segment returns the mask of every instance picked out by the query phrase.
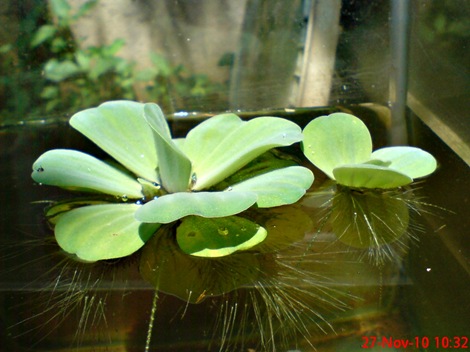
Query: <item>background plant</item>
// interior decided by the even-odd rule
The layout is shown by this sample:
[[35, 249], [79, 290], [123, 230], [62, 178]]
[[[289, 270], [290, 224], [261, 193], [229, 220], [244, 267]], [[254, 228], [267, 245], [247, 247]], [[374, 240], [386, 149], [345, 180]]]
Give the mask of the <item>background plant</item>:
[[94, 8], [99, 0], [91, 0], [84, 3], [77, 11], [73, 12], [68, 0], [51, 0], [49, 8], [45, 4], [34, 7], [35, 11], [22, 20], [20, 25], [25, 27], [19, 40], [0, 45], [0, 54], [2, 58], [0, 68], [0, 79], [3, 87], [0, 91], [2, 102], [0, 106], [0, 116], [3, 120], [10, 119], [24, 119], [26, 115], [42, 117], [76, 111], [86, 107], [97, 105], [105, 101], [120, 99], [158, 101], [163, 108], [171, 111], [171, 96], [182, 96], [188, 99], [188, 108], [192, 110], [191, 101], [196, 103], [199, 98], [221, 91], [220, 85], [210, 82], [206, 75], [198, 74], [189, 74], [182, 65], [173, 65], [163, 56], [156, 53], [151, 54], [151, 66], [145, 69], [138, 69], [135, 62], [119, 57], [119, 51], [127, 44], [120, 38], [109, 44], [91, 47], [83, 47], [73, 37], [70, 29], [72, 24]]

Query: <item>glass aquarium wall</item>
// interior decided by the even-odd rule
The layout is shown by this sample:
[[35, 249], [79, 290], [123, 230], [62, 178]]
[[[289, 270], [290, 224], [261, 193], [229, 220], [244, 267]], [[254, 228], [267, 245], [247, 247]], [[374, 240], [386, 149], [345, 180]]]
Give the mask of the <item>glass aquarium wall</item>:
[[[0, 194], [5, 203], [0, 212], [0, 351], [351, 351], [387, 349], [422, 351], [468, 348], [469, 312], [468, 295], [470, 289], [469, 242], [470, 148], [468, 47], [469, 1], [406, 0], [222, 0], [83, 0], [7, 1], [0, 3]], [[393, 145], [408, 146], [412, 149], [380, 149]]]
[[468, 18], [470, 7], [466, 1], [457, 1], [449, 3], [434, 1], [417, 1], [412, 8], [413, 24], [412, 35], [410, 41], [409, 105], [441, 139], [451, 147], [466, 163], [470, 166], [470, 152], [468, 148], [470, 142], [469, 103], [467, 96], [470, 89], [468, 46], [470, 24]]
[[390, 5], [388, 1], [359, 2], [355, 1], [250, 1], [229, 2], [207, 1], [197, 4], [191, 1], [175, 2], [84, 0], [52, 0], [47, 2], [24, 1], [19, 4], [7, 1], [2, 4], [1, 70], [2, 84], [2, 121], [60, 116], [113, 99], [128, 99], [158, 102], [168, 114], [180, 111], [221, 111], [231, 109], [253, 110], [292, 107], [373, 102], [386, 104], [389, 100], [390, 54]]
[[[470, 268], [469, 263], [470, 246], [466, 236], [469, 232], [470, 224], [467, 220], [470, 214], [468, 205], [470, 188], [469, 167], [470, 123], [468, 94], [470, 90], [470, 75], [468, 61], [469, 48], [468, 43], [470, 23], [468, 17], [470, 6], [466, 1], [443, 2], [437, 1], [414, 1], [411, 10], [411, 28], [409, 61], [408, 104], [410, 111], [411, 142], [416, 143], [430, 151], [438, 158], [440, 164], [437, 177], [430, 179], [423, 188], [426, 192], [428, 201], [446, 209], [441, 213], [442, 225], [438, 226], [437, 216], [428, 216], [427, 219], [435, 229], [429, 240], [421, 243], [419, 250], [414, 252], [409, 261], [409, 269], [415, 276], [414, 280], [419, 283], [409, 290], [413, 309], [409, 311], [416, 323], [416, 333], [430, 336], [456, 334], [466, 334], [470, 326], [465, 316], [469, 313], [468, 306], [462, 303], [468, 289]], [[429, 290], [434, 291], [430, 296]], [[426, 270], [419, 270], [420, 266]]]

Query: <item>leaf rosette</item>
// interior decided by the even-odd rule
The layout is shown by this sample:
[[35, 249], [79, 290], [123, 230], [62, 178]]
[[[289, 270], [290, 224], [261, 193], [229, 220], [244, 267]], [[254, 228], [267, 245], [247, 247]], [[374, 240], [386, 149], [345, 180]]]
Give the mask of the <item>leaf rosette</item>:
[[[224, 256], [239, 250], [249, 249], [263, 241], [267, 235], [266, 230], [246, 219], [234, 216], [254, 206], [261, 208], [276, 207], [297, 202], [313, 182], [313, 173], [308, 169], [286, 161], [275, 161], [262, 157], [271, 149], [290, 145], [303, 139], [299, 125], [278, 117], [260, 117], [245, 121], [230, 113], [217, 115], [199, 124], [182, 139], [173, 139], [167, 121], [158, 105], [124, 101], [114, 101], [76, 113], [70, 120], [70, 125], [88, 138], [115, 160], [110, 164], [80, 151], [61, 149], [47, 151], [34, 162], [32, 177], [36, 182], [82, 192], [92, 192], [114, 196], [116, 201], [105, 201], [101, 204], [91, 204], [69, 209], [62, 204], [48, 211], [54, 215], [55, 235], [57, 242], [64, 251], [74, 254], [81, 260], [90, 261], [104, 260], [128, 256], [140, 249], [162, 225], [182, 219], [180, 233], [191, 234], [177, 236], [180, 249], [189, 254], [204, 256]], [[209, 230], [197, 236], [198, 244], [194, 245], [189, 226], [191, 222]], [[226, 235], [224, 228], [233, 228], [240, 223], [243, 228], [253, 228], [242, 239], [234, 229]], [[266, 162], [267, 166], [253, 172], [258, 157]], [[240, 172], [244, 177], [234, 177]]]
[[372, 141], [369, 131], [364, 123], [358, 117], [345, 113], [335, 113], [330, 115], [318, 117], [310, 122], [303, 130], [304, 138], [302, 145], [305, 156], [331, 179], [344, 186], [355, 188], [378, 189], [388, 189], [401, 187], [412, 183], [414, 179], [424, 177], [434, 172], [437, 166], [435, 158], [427, 152], [419, 148], [407, 146], [385, 147], [372, 152]]

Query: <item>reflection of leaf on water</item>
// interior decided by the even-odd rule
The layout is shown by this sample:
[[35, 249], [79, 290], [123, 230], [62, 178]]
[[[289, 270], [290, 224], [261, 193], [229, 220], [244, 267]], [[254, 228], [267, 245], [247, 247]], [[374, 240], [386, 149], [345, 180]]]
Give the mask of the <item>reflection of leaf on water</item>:
[[420, 203], [409, 191], [397, 190], [382, 191], [366, 190], [356, 190], [328, 183], [328, 185], [310, 194], [304, 199], [303, 204], [309, 207], [318, 208], [318, 230], [323, 232], [331, 230], [340, 241], [350, 247], [366, 251], [368, 256], [377, 264], [383, 264], [384, 260], [392, 260], [403, 255], [408, 249], [406, 242], [411, 235], [411, 229], [419, 227], [410, 220], [410, 213], [417, 213]]
[[155, 286], [157, 290], [176, 296], [191, 303], [199, 303], [206, 297], [220, 295], [234, 290], [255, 281], [259, 273], [259, 257], [252, 253], [236, 253], [232, 255], [220, 258], [204, 258], [187, 255], [181, 251], [175, 241], [170, 227], [166, 227], [158, 232], [147, 244], [143, 249], [140, 264], [140, 271], [143, 278]]
[[[208, 330], [213, 332], [214, 345], [220, 344], [219, 349], [225, 351], [239, 350], [239, 343], [252, 342], [251, 337], [255, 335], [258, 340], [254, 343], [263, 350], [273, 350], [291, 342], [295, 336], [300, 336], [308, 342], [315, 335], [321, 336], [334, 330], [329, 320], [339, 312], [348, 309], [350, 304], [356, 300], [349, 286], [344, 290], [328, 275], [332, 273], [335, 263], [345, 263], [337, 258], [342, 254], [336, 251], [305, 252], [305, 228], [312, 223], [297, 205], [253, 212], [244, 215], [259, 220], [268, 229], [274, 230], [273, 236], [278, 239], [279, 243], [263, 243], [246, 252], [237, 252], [231, 255], [218, 258], [197, 257], [183, 253], [174, 237], [175, 227], [163, 226], [157, 233], [142, 249], [140, 260], [140, 272], [143, 278], [154, 286], [158, 291], [175, 296], [188, 303], [195, 304], [205, 301], [202, 306], [208, 316], [214, 315], [214, 326]], [[189, 314], [192, 308], [185, 307], [183, 315]], [[300, 226], [291, 226], [302, 220], [308, 220]], [[339, 278], [344, 279], [340, 270]]]
[[[149, 350], [158, 350], [163, 345], [157, 334], [176, 325], [164, 319], [169, 315], [184, 317], [184, 326], [190, 326], [192, 319], [199, 321], [202, 311], [206, 318], [199, 328], [207, 333], [206, 338], [213, 340], [210, 350], [236, 351], [242, 350], [241, 345], [252, 344], [258, 350], [288, 350], [297, 337], [308, 342], [314, 336], [324, 336], [334, 330], [329, 321], [342, 311], [350, 308], [350, 304], [355, 301], [350, 286], [337, 286], [344, 278], [345, 267], [351, 270], [351, 262], [346, 263], [338, 253], [320, 251], [305, 253], [304, 230], [310, 222], [299, 206], [295, 205], [266, 210], [260, 209], [243, 215], [250, 219], [255, 219], [268, 229], [278, 232], [272, 237], [278, 237], [280, 245], [271, 247], [274, 253], [261, 248], [264, 243], [249, 252], [239, 252], [223, 258], [200, 258], [184, 254], [175, 242], [174, 227], [164, 226], [143, 248], [141, 254], [128, 259], [90, 264], [81, 264], [66, 258], [50, 271], [56, 276], [41, 299], [41, 305], [32, 320], [42, 324], [37, 334], [56, 330], [62, 319], [69, 330], [77, 329], [77, 336], [84, 345], [89, 341], [84, 339], [97, 333], [113, 338], [124, 330], [139, 330], [140, 339], [145, 328], [150, 308], [145, 306], [134, 314], [135, 302], [141, 300], [140, 294], [148, 285], [135, 281], [135, 259], [140, 259], [140, 274], [160, 291], [179, 297], [183, 302], [163, 298], [158, 301], [153, 328], [153, 342]], [[94, 202], [92, 198], [55, 206], [50, 216]], [[138, 284], [134, 292], [128, 283]], [[187, 334], [187, 330], [181, 329], [179, 334]], [[28, 324], [21, 322], [22, 329]]]
[[[217, 219], [206, 219], [198, 217], [186, 217], [176, 231], [176, 242], [173, 233], [173, 227], [162, 228], [149, 242], [143, 249], [140, 265], [140, 270], [144, 279], [152, 284], [159, 290], [176, 296], [191, 303], [200, 302], [205, 296], [215, 296], [227, 293], [243, 286], [255, 285], [264, 267], [271, 265], [273, 253], [290, 246], [304, 238], [305, 234], [311, 227], [311, 220], [299, 206], [293, 205], [267, 209], [258, 209], [245, 214], [249, 219], [242, 218], [237, 216], [231, 217], [233, 222], [227, 222], [227, 218]], [[184, 253], [186, 245], [192, 244], [185, 239], [188, 234], [197, 237], [204, 237], [204, 229], [211, 235], [213, 231], [225, 233], [216, 235], [224, 239], [232, 232], [243, 233], [244, 229], [249, 234], [257, 233], [261, 229], [268, 234], [266, 240], [248, 252], [238, 252], [228, 256], [217, 258], [210, 258], [198, 257]], [[207, 251], [211, 249], [198, 248], [193, 251]], [[202, 244], [206, 245], [210, 243], [203, 239]], [[259, 227], [258, 223], [264, 227]]]
[[363, 192], [363, 193], [348, 189], [340, 189], [333, 198], [332, 209], [332, 222], [333, 230], [340, 240], [345, 243], [354, 247], [363, 248], [376, 247], [393, 242], [400, 238], [407, 230], [409, 222], [409, 212], [406, 203], [403, 198], [394, 196], [389, 193]]
[[263, 225], [268, 234], [267, 238], [255, 248], [264, 253], [274, 252], [290, 246], [297, 242], [301, 241], [312, 226], [311, 218], [305, 213], [299, 205], [295, 204], [293, 205], [285, 206], [267, 209], [258, 209], [252, 215], [256, 222]]

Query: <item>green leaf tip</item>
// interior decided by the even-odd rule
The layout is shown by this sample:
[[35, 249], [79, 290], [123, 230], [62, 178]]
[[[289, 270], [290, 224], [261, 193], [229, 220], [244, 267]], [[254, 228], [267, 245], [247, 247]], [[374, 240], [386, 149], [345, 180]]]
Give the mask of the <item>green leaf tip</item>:
[[191, 162], [188, 158], [178, 147], [171, 138], [169, 127], [160, 108], [155, 104], [144, 104], [144, 116], [145, 120], [153, 130], [155, 139], [159, 164], [159, 172], [161, 181], [167, 192], [171, 193], [187, 191], [189, 186], [192, 167]]
[[370, 134], [366, 126], [359, 118], [347, 113], [336, 113], [326, 116], [322, 116], [311, 121], [303, 130], [304, 138], [302, 144], [302, 148], [306, 157], [329, 177], [344, 186], [356, 188], [372, 188], [385, 189], [401, 187], [412, 183], [415, 178], [424, 177], [434, 172], [437, 166], [436, 161], [432, 155], [418, 148], [406, 146], [382, 148], [372, 153], [372, 142]]
[[84, 191], [100, 192], [121, 197], [135, 198], [139, 198], [143, 197], [141, 185], [136, 180], [119, 170], [87, 154], [73, 150], [63, 149], [57, 149], [48, 151], [41, 155], [34, 163], [32, 177], [36, 182], [43, 184]]

